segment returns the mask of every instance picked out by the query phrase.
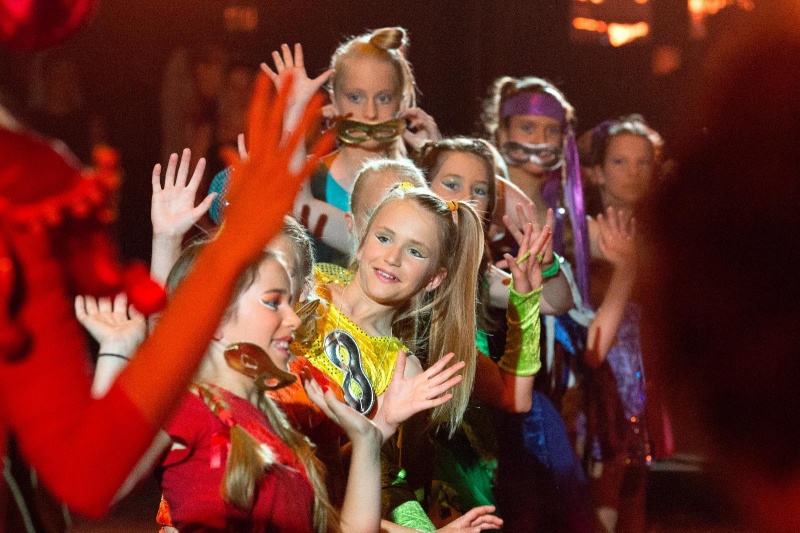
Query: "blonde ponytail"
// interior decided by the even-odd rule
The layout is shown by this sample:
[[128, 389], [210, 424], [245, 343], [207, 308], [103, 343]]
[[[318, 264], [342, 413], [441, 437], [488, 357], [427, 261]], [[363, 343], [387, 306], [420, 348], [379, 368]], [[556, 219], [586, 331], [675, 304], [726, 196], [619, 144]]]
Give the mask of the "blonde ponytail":
[[302, 464], [315, 493], [314, 514], [314, 528], [318, 533], [333, 532], [338, 531], [338, 513], [329, 502], [325, 481], [325, 467], [315, 454], [311, 443], [300, 433], [292, 427], [284, 412], [266, 395], [261, 395], [258, 406], [268, 419], [274, 431], [287, 445]]
[[260, 480], [264, 475], [265, 470], [274, 463], [274, 454], [272, 450], [260, 443], [239, 425], [234, 425], [229, 428], [230, 438], [230, 450], [228, 454], [222, 489], [223, 500], [242, 510], [250, 510], [253, 506], [256, 489]]
[[466, 365], [462, 372], [462, 382], [452, 390], [453, 398], [445, 404], [432, 409], [431, 421], [446, 426], [451, 437], [460, 424], [469, 401], [474, 381], [476, 361], [476, 350], [475, 337], [477, 328], [476, 315], [476, 306], [478, 302], [478, 276], [484, 249], [483, 227], [479, 216], [469, 204], [459, 202], [457, 206], [456, 237], [451, 253], [445, 253], [445, 265], [448, 275], [434, 294], [431, 310], [428, 346], [429, 364], [433, 364], [447, 353], [455, 352], [454, 361], [464, 361]]
[[483, 230], [480, 218], [472, 206], [466, 203], [446, 202], [427, 189], [397, 188], [390, 192], [376, 209], [371, 220], [374, 220], [379, 210], [392, 201], [413, 201], [420, 207], [434, 215], [438, 227], [437, 235], [439, 248], [437, 268], [445, 268], [447, 275], [439, 286], [432, 293], [422, 290], [396, 313], [393, 330], [414, 352], [424, 356], [429, 367], [451, 351], [455, 354], [453, 362], [463, 361], [467, 364], [461, 372], [462, 381], [452, 389], [453, 399], [431, 411], [432, 424], [446, 427], [451, 435], [459, 427], [468, 403], [474, 380], [476, 360], [476, 311], [478, 288], [478, 275], [484, 248]]

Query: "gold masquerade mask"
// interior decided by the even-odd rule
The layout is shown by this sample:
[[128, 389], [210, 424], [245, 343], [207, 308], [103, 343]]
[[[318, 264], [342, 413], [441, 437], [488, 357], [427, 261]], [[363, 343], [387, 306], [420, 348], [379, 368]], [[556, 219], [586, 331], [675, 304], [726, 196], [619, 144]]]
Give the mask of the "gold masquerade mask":
[[338, 124], [337, 133], [338, 138], [343, 142], [347, 144], [359, 144], [369, 140], [374, 140], [382, 144], [387, 144], [397, 139], [405, 130], [406, 124], [404, 119], [400, 118], [396, 118], [380, 123], [374, 124], [370, 124], [351, 119], [344, 119]]

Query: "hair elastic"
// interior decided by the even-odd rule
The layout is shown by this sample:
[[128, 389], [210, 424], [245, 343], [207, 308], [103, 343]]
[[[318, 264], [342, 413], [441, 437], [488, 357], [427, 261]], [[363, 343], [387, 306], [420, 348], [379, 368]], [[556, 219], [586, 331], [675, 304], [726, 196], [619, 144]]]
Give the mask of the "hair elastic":
[[459, 202], [457, 201], [451, 201], [449, 200], [445, 202], [450, 211], [457, 211], [459, 207]]

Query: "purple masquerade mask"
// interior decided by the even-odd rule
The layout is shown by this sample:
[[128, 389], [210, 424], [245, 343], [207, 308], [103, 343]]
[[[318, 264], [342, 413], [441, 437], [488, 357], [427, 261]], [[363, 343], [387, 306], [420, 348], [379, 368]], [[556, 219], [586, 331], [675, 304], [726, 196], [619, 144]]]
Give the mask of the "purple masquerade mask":
[[551, 95], [544, 93], [533, 93], [523, 92], [509, 99], [502, 104], [500, 116], [503, 118], [516, 115], [536, 115], [549, 117], [559, 121], [563, 125], [566, 119], [566, 111], [558, 100]]

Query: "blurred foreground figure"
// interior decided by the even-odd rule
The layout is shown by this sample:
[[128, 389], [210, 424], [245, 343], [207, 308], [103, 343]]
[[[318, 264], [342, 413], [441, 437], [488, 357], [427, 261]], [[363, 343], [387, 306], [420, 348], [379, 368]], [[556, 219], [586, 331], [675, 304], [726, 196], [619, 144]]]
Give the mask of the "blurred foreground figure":
[[747, 531], [800, 532], [800, 416], [800, 290], [797, 278], [800, 264], [800, 81], [800, 33], [797, 28], [800, 11], [794, 4], [757, 7], [763, 20], [742, 31], [729, 31], [729, 37], [703, 65], [712, 70], [710, 81], [698, 86], [706, 89], [695, 129], [703, 132], [703, 138], [693, 141], [675, 179], [652, 202], [648, 227], [655, 247], [648, 252], [651, 272], [649, 303], [649, 349], [658, 349], [679, 411], [691, 420], [682, 420], [691, 440], [703, 439], [721, 482], [740, 514], [736, 518]]
[[[236, 200], [236, 207], [228, 210], [225, 227], [199, 258], [154, 331], [102, 399], [91, 397], [89, 363], [82, 334], [72, 311], [71, 293], [110, 294], [124, 289], [136, 307], [147, 314], [161, 309], [164, 294], [149, 278], [144, 267], [121, 268], [107, 232], [111, 186], [102, 171], [84, 177], [44, 140], [0, 125], [0, 456], [4, 452], [7, 433], [13, 433], [24, 459], [36, 470], [42, 484], [75, 511], [92, 517], [103, 514], [119, 488], [185, 391], [224, 311], [236, 279], [279, 231], [300, 185], [315, 163], [309, 163], [295, 175], [288, 170], [290, 156], [319, 107], [305, 114], [294, 136], [280, 145], [282, 115], [291, 83], [287, 83], [272, 106], [267, 79], [263, 78], [257, 90], [251, 115], [250, 137], [256, 140], [249, 162], [234, 169], [229, 197]], [[18, 16], [27, 9], [33, 18], [44, 8], [53, 26], [63, 22], [57, 15], [67, 2], [0, 2], [0, 39], [29, 49], [41, 43], [26, 29], [31, 26]], [[7, 495], [4, 484], [0, 486], [0, 530], [6, 531], [3, 517]], [[45, 26], [41, 28], [45, 43], [52, 37]], [[262, 223], [256, 226], [249, 222], [257, 216]]]

